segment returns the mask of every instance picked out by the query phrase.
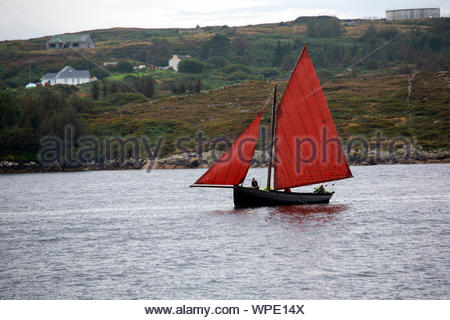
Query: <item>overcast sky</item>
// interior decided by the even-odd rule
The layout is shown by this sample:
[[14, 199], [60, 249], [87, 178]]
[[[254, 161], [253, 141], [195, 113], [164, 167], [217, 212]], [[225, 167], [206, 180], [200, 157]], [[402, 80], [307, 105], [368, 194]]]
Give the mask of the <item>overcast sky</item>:
[[441, 15], [449, 16], [450, 10], [450, 0], [381, 0], [362, 1], [310, 0], [176, 0], [157, 1], [149, 0], [33, 0], [0, 0], [0, 40], [24, 39], [70, 32], [116, 27], [162, 28], [171, 27], [189, 28], [197, 26], [220, 25], [236, 26], [271, 22], [290, 21], [300, 16], [315, 15], [332, 15], [340, 18], [385, 17], [385, 9], [392, 8], [441, 7]]

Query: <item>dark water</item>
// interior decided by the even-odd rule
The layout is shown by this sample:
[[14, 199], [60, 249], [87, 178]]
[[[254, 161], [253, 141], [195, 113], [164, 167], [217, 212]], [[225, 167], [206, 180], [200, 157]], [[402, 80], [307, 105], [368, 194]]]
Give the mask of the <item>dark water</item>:
[[[0, 175], [0, 299], [71, 299], [75, 298], [120, 299], [290, 299], [450, 299], [450, 164], [361, 167], [352, 167], [355, 178], [337, 182], [333, 189], [337, 192], [329, 205], [303, 206], [233, 210], [232, 191], [228, 189], [204, 189], [187, 187], [205, 170], [140, 171], [118, 171]], [[252, 169], [248, 177], [256, 177], [261, 183], [264, 179], [265, 169]]]

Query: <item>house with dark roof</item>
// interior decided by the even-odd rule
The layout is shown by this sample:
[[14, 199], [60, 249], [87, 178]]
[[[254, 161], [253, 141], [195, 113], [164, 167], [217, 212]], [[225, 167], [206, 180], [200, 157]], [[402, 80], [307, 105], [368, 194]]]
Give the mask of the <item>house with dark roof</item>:
[[89, 34], [66, 34], [62, 35], [53, 36], [46, 44], [46, 49], [52, 49], [75, 48], [95, 48], [94, 42]]
[[57, 73], [48, 73], [41, 78], [40, 81], [43, 86], [48, 86], [48, 85], [52, 86], [58, 84], [74, 85], [86, 83], [91, 81], [89, 70], [77, 70], [69, 66], [65, 66], [64, 68]]

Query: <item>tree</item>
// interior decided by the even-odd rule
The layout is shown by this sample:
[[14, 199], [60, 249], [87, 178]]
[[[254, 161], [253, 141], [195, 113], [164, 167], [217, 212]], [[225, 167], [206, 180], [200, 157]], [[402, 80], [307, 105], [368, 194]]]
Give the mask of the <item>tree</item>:
[[178, 92], [182, 94], [186, 92], [186, 87], [184, 82], [180, 83], [179, 87]]
[[370, 70], [376, 70], [378, 68], [378, 64], [376, 59], [374, 58], [370, 58], [367, 64], [367, 68]]
[[341, 24], [340, 20], [334, 17], [326, 16], [321, 16], [317, 17], [304, 17], [306, 23], [307, 29], [307, 35], [310, 37], [340, 37], [343, 33], [343, 28]]
[[148, 54], [149, 63], [151, 63], [155, 65], [160, 65], [162, 66], [167, 65], [168, 61], [172, 55], [173, 51], [173, 46], [168, 40], [164, 39], [152, 39], [152, 44], [149, 51], [145, 53]]
[[135, 92], [136, 90], [139, 91], [140, 89], [140, 85], [139, 87], [140, 81], [140, 77], [138, 77], [131, 75], [126, 75], [122, 80], [120, 83], [122, 92]]
[[119, 89], [118, 86], [117, 81], [112, 81], [112, 83], [110, 87], [110, 91], [112, 94], [117, 93]]
[[91, 69], [91, 74], [101, 80], [102, 79], [107, 77], [111, 74], [108, 71], [103, 68], [99, 67], [94, 67], [96, 68]]
[[155, 92], [155, 82], [153, 78], [149, 76], [144, 76], [146, 77], [142, 77], [141, 81], [142, 85], [142, 90], [141, 92], [148, 98], [152, 98]]
[[275, 49], [274, 54], [274, 58], [272, 64], [274, 66], [279, 66], [282, 64], [285, 59], [285, 57], [289, 55], [292, 50], [290, 43], [281, 43], [281, 41], [278, 41], [277, 46]]
[[78, 94], [74, 94], [70, 96], [67, 101], [67, 105], [72, 108], [78, 112], [84, 112], [87, 108], [88, 107], [83, 98], [82, 100]]
[[228, 62], [225, 58], [217, 56], [213, 57], [210, 57], [206, 62], [211, 64], [216, 68], [221, 68], [225, 67], [228, 63]]
[[392, 39], [399, 34], [399, 32], [396, 28], [392, 27], [388, 27], [383, 29], [379, 32], [379, 36], [386, 40], [390, 40]]
[[169, 81], [167, 84], [168, 89], [174, 94], [178, 93], [177, 92], [177, 87], [175, 83], [173, 82], [175, 81]]
[[6, 128], [14, 125], [17, 123], [21, 116], [20, 110], [18, 109], [16, 100], [14, 96], [8, 91], [1, 90], [0, 93], [0, 129]]
[[230, 43], [229, 39], [225, 36], [220, 34], [217, 34], [214, 36], [203, 45], [201, 53], [202, 58], [206, 59], [207, 58], [213, 56], [217, 56], [228, 57], [230, 53]]
[[368, 48], [367, 50], [371, 50], [376, 46], [378, 35], [378, 33], [374, 25], [372, 24], [370, 24], [368, 28], [367, 28], [365, 32], [360, 39], [360, 40], [364, 42]]
[[186, 73], [202, 73], [204, 69], [204, 64], [198, 60], [196, 59], [190, 58], [192, 59], [187, 59], [180, 62], [179, 65], [179, 72]]
[[250, 44], [248, 39], [244, 37], [236, 37], [232, 43], [232, 49], [234, 53], [238, 58], [239, 62], [247, 62], [248, 60], [250, 48]]
[[429, 41], [429, 45], [432, 50], [435, 51], [440, 51], [441, 49], [444, 45], [444, 41], [440, 37], [436, 36], [432, 36]]
[[106, 97], [108, 92], [108, 84], [105, 78], [104, 80], [103, 78], [102, 83], [102, 93], [103, 97]]
[[293, 56], [286, 55], [283, 59], [281, 65], [281, 69], [286, 71], [293, 70], [293, 68], [295, 65], [296, 60], [295, 59]]
[[128, 73], [133, 71], [133, 66], [130, 62], [126, 61], [121, 61], [116, 65], [115, 69], [117, 72], [121, 72]]
[[199, 77], [196, 82], [195, 87], [194, 89], [196, 93], [200, 93], [202, 84], [201, 81], [201, 80]]
[[91, 95], [94, 100], [97, 100], [99, 96], [99, 87], [97, 81], [94, 81], [92, 84], [91, 91]]
[[281, 42], [279, 39], [278, 42], [274, 52], [274, 56], [272, 64], [274, 66], [279, 66], [281, 63], [283, 57], [282, 53]]

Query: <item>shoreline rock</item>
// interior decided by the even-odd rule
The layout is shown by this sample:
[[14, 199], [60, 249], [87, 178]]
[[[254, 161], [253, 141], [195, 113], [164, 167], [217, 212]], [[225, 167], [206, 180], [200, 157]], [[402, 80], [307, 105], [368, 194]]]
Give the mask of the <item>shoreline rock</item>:
[[[128, 159], [122, 163], [118, 161], [109, 161], [102, 163], [96, 163], [92, 162], [83, 164], [54, 163], [46, 165], [32, 161], [30, 162], [8, 161], [0, 161], [0, 174], [19, 173], [67, 172], [82, 171], [109, 170], [125, 170], [148, 169], [151, 163], [148, 159]], [[431, 151], [413, 150], [408, 158], [397, 154], [393, 155], [382, 151], [379, 155], [369, 152], [367, 157], [363, 157], [359, 154], [354, 154], [347, 156], [348, 163], [353, 166], [358, 165], [407, 164], [444, 163], [450, 163], [450, 151]], [[194, 152], [178, 154], [165, 158], [155, 160], [151, 169], [168, 169], [208, 168], [213, 165], [220, 157], [224, 152], [217, 151], [216, 154], [209, 151], [198, 155]], [[262, 151], [256, 150], [250, 167], [267, 167], [268, 157], [268, 153], [264, 154]]]

